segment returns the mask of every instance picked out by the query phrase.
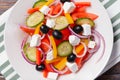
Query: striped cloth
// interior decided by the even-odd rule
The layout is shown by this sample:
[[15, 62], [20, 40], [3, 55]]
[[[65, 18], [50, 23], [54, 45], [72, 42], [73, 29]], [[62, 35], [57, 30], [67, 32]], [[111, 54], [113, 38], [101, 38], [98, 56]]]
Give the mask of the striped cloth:
[[[110, 60], [108, 64], [103, 72], [104, 72], [114, 65], [116, 63], [115, 61], [118, 57], [120, 60], [120, 48], [119, 50], [120, 46], [120, 28], [119, 30], [120, 26], [120, 9], [119, 4], [120, 6], [120, 0], [98, 0], [101, 2], [108, 12], [110, 18], [113, 25], [114, 35], [114, 48], [112, 53], [113, 53]], [[0, 17], [0, 71], [4, 76], [6, 79], [7, 80], [22, 80], [20, 77], [15, 71], [12, 66], [11, 66], [6, 54], [4, 44], [4, 37], [3, 32], [4, 34], [5, 21], [6, 21], [9, 14], [10, 10], [8, 11], [1, 16]], [[118, 60], [117, 61], [118, 63]], [[112, 63], [114, 64], [111, 64]]]

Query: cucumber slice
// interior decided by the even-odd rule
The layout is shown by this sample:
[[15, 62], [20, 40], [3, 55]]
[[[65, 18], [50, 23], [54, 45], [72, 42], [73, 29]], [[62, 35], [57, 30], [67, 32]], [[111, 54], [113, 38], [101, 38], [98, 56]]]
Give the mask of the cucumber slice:
[[44, 0], [40, 0], [36, 2], [35, 3], [33, 6], [33, 8], [40, 8], [44, 5], [46, 5], [44, 4], [48, 1]]
[[55, 19], [56, 20], [56, 24], [54, 28], [56, 30], [61, 30], [67, 27], [69, 23], [68, 22], [65, 16], [60, 16]]
[[90, 27], [94, 27], [95, 24], [94, 21], [89, 18], [80, 18], [76, 20], [76, 24], [80, 25], [84, 24], [88, 24], [92, 26]]
[[28, 27], [33, 28], [37, 26], [39, 24], [44, 20], [44, 15], [40, 12], [38, 11], [32, 14], [27, 18], [26, 23]]
[[29, 60], [33, 62], [37, 61], [36, 60], [36, 48], [30, 47], [30, 43], [27, 43], [25, 44], [23, 49], [24, 53]]
[[57, 48], [58, 52], [58, 56], [64, 57], [70, 55], [72, 53], [73, 49], [72, 45], [68, 42], [70, 41], [64, 41], [60, 44], [59, 45]]

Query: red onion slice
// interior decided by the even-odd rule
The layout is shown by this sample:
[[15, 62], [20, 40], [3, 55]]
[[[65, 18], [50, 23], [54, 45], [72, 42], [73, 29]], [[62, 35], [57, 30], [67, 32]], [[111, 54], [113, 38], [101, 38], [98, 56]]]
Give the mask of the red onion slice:
[[29, 36], [26, 36], [22, 42], [21, 47], [21, 52], [24, 59], [29, 63], [33, 65], [37, 64], [36, 63], [29, 60], [26, 56], [23, 50], [23, 48]]
[[[36, 63], [29, 60], [26, 56], [23, 50], [25, 43], [26, 45], [27, 40], [29, 37], [29, 35], [27, 35], [22, 42], [21, 47], [21, 52], [24, 59], [29, 63], [35, 65]], [[42, 54], [43, 57], [41, 61], [43, 62], [45, 59], [45, 55], [41, 49], [39, 49]], [[44, 35], [40, 38], [42, 39], [46, 36]]]
[[77, 55], [76, 51], [75, 53], [75, 47], [73, 51], [78, 58], [84, 57], [86, 55], [87, 51], [87, 47], [85, 43], [81, 42], [81, 43], [84, 47], [84, 51], [82, 55]]
[[60, 71], [55, 68], [54, 67], [51, 63], [50, 66], [53, 70], [54, 71], [59, 74], [63, 74], [67, 72], [68, 70], [68, 68], [66, 66], [64, 70]]
[[45, 61], [46, 56], [44, 52], [39, 48], [37, 49], [41, 52], [42, 56], [41, 62]]
[[99, 62], [101, 60], [105, 52], [105, 45], [106, 47], [105, 41], [103, 37], [100, 33], [95, 30], [92, 30], [92, 32], [99, 36], [100, 40], [101, 38], [101, 43], [103, 43], [103, 48], [102, 53], [98, 60], [96, 61]]
[[67, 28], [69, 29], [71, 33], [80, 38], [88, 38], [90, 36], [85, 36], [77, 34], [69, 27]]
[[97, 52], [100, 47], [100, 37], [94, 33], [92, 33], [92, 37], [93, 35], [96, 43], [96, 44], [95, 48], [91, 49], [88, 48], [88, 52], [92, 54], [96, 52], [96, 50]]

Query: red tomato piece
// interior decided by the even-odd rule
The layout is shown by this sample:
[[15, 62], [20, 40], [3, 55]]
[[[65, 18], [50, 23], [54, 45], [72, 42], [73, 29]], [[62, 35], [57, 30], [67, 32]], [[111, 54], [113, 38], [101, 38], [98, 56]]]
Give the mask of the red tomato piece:
[[27, 27], [21, 26], [20, 25], [20, 29], [26, 33], [30, 35], [33, 35], [35, 30], [36, 29], [31, 29]]
[[[50, 42], [49, 39], [47, 35], [45, 35], [44, 39], [41, 40], [41, 44], [40, 47], [44, 52], [47, 52], [49, 50], [49, 46], [47, 46], [47, 45], [50, 45]], [[46, 44], [48, 44], [46, 45]], [[45, 43], [45, 44], [44, 43]]]
[[94, 20], [99, 17], [98, 16], [98, 15], [91, 13], [81, 13], [77, 12], [79, 13], [74, 13], [73, 12], [72, 17], [74, 21], [79, 18], [89, 18], [93, 20]]

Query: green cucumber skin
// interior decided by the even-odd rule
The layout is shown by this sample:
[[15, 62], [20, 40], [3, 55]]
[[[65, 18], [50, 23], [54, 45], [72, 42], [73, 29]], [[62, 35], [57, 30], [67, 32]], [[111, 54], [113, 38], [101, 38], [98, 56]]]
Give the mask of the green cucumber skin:
[[[58, 52], [58, 56], [63, 57], [65, 57], [69, 55], [73, 52], [73, 48], [71, 44], [70, 45], [69, 41], [64, 41], [60, 43], [57, 48]], [[59, 52], [59, 47], [62, 47], [60, 46], [64, 44], [68, 44], [69, 48], [70, 48], [68, 53], [67, 51], [65, 54], [61, 54], [62, 50], [60, 51]]]
[[[44, 15], [43, 15], [43, 19], [38, 23], [32, 26], [29, 26], [29, 24], [27, 22], [28, 21], [30, 17], [34, 15], [34, 13], [30, 15], [29, 15], [26, 20], [26, 24], [28, 27], [32, 28], [36, 28], [44, 19]], [[42, 14], [41, 12], [38, 13]], [[37, 12], [38, 12], [38, 11], [37, 10]]]
[[48, 2], [45, 0], [39, 0], [35, 2], [33, 6], [34, 9], [38, 3], [39, 4], [41, 2]]
[[[89, 23], [93, 28], [95, 25], [94, 21], [89, 18], [78, 18], [76, 21], [77, 26], [78, 25], [82, 25], [80, 23], [81, 20], [82, 22], [84, 20], [85, 22], [85, 19], [87, 24], [89, 20]], [[83, 24], [85, 24], [84, 22]]]

